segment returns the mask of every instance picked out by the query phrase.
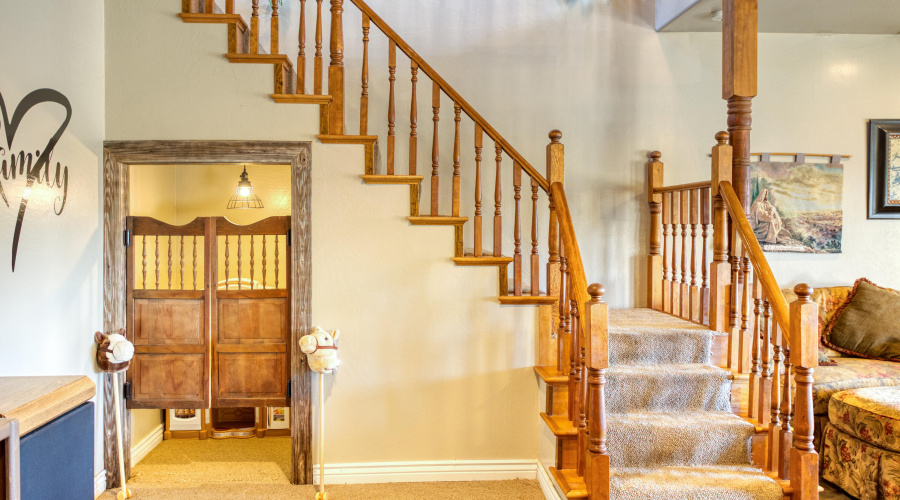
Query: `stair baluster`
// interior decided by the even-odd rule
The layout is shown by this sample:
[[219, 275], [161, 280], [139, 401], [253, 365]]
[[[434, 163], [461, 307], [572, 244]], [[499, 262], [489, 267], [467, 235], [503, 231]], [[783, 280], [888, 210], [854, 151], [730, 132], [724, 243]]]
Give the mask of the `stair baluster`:
[[680, 288], [680, 316], [684, 319], [690, 319], [690, 289], [688, 273], [688, 257], [689, 253], [688, 246], [689, 237], [688, 228], [690, 217], [690, 197], [689, 190], [680, 190], [681, 237], [682, 246], [681, 255], [681, 264], [682, 278]]
[[474, 227], [474, 257], [481, 257], [483, 246], [482, 238], [483, 234], [482, 219], [482, 199], [481, 176], [481, 168], [483, 144], [483, 130], [481, 126], [476, 123], [475, 128], [475, 161], [476, 165], [475, 184], [475, 204]]
[[689, 311], [689, 320], [699, 323], [701, 322], [700, 297], [700, 290], [698, 286], [697, 273], [697, 228], [699, 221], [699, 189], [690, 189], [690, 215], [689, 219], [691, 230], [690, 256], [691, 277], [689, 289], [690, 304]]
[[606, 442], [606, 418], [605, 397], [606, 371], [608, 367], [608, 306], [601, 300], [605, 290], [600, 284], [593, 284], [587, 289], [592, 299], [585, 305], [586, 323], [589, 330], [586, 340], [586, 351], [588, 371], [589, 397], [589, 425], [588, 430], [589, 440], [587, 469], [584, 475], [590, 498], [603, 498], [604, 492], [608, 497], [609, 487], [609, 458]]
[[317, 6], [315, 41], [314, 66], [314, 86], [313, 93], [316, 95], [322, 95], [323, 91], [323, 60], [322, 56], [323, 38], [322, 7], [323, 0], [317, 0]]
[[410, 123], [409, 156], [409, 175], [414, 176], [417, 172], [417, 110], [418, 106], [417, 99], [418, 65], [415, 60], [411, 60], [411, 100]]
[[762, 313], [762, 286], [759, 276], [755, 274], [753, 276], [753, 299], [754, 303], [752, 327], [751, 360], [751, 365], [749, 379], [748, 412], [748, 417], [754, 419], [758, 420], [759, 415], [760, 375], [760, 339], [762, 332], [761, 311]]
[[701, 323], [708, 326], [709, 324], [709, 311], [710, 305], [709, 280], [708, 245], [708, 233], [710, 222], [710, 188], [702, 188], [700, 197], [702, 237], [702, 263], [701, 267], [702, 279], [700, 294]]
[[814, 289], [806, 284], [800, 284], [793, 288], [799, 299], [790, 304], [791, 330], [789, 334], [796, 385], [794, 413], [793, 446], [791, 450], [789, 477], [795, 499], [802, 500], [818, 498], [818, 456], [813, 445], [813, 397], [812, 393], [813, 373], [818, 361], [818, 305], [810, 299]]
[[[502, 226], [501, 203], [501, 173], [502, 149], [499, 143], [495, 139], [496, 167], [496, 172], [494, 196], [495, 204], [493, 231], [493, 255], [496, 257], [502, 256]], [[508, 284], [504, 284], [504, 287], [508, 287]]]
[[458, 103], [454, 102], [454, 109], [455, 119], [454, 117], [455, 129], [453, 159], [452, 199], [452, 217], [459, 217], [460, 213], [460, 192], [461, 188], [460, 167], [460, 157], [461, 153], [460, 138], [461, 107]]
[[538, 248], [538, 215], [537, 211], [538, 191], [538, 184], [535, 178], [531, 178], [532, 200], [532, 225], [531, 229], [532, 243], [530, 274], [530, 281], [531, 295], [536, 296], [540, 296], [540, 260]]
[[433, 110], [433, 119], [434, 127], [432, 149], [432, 166], [431, 189], [431, 210], [430, 214], [434, 217], [439, 215], [439, 175], [438, 171], [439, 165], [439, 138], [440, 88], [436, 80], [433, 84], [432, 106]]
[[659, 160], [662, 154], [658, 151], [652, 151], [650, 155], [651, 160], [648, 167], [648, 200], [650, 212], [650, 224], [648, 262], [648, 307], [655, 310], [663, 310], [663, 285], [665, 278], [663, 270], [666, 266], [662, 252], [662, 247], [665, 243], [661, 242], [662, 232], [661, 205], [664, 195], [654, 191], [663, 186], [663, 163]]
[[[396, 42], [390, 39], [389, 46], [389, 92], [388, 115], [387, 155], [387, 175], [394, 175], [395, 167], [395, 95], [396, 65], [397, 49]], [[362, 131], [360, 135], [365, 135]]]
[[671, 193], [667, 192], [663, 194], [661, 211], [662, 211], [663, 238], [662, 245], [663, 256], [662, 263], [663, 268], [662, 273], [663, 277], [662, 290], [662, 310], [670, 314], [673, 313], [671, 292], [672, 286], [673, 269], [669, 268], [669, 255], [668, 251], [669, 245], [670, 235], [672, 236], [673, 252], [674, 254], [674, 233], [672, 229], [671, 218]]
[[[362, 88], [360, 104], [360, 136], [368, 135], [368, 117], [369, 97], [368, 93], [369, 67], [369, 43], [370, 19], [367, 14], [362, 14], [362, 21], [363, 43], [363, 55], [361, 76]], [[390, 82], [391, 86], [390, 104], [389, 108], [391, 124], [393, 124], [393, 102], [394, 78], [395, 66], [391, 67], [391, 78]], [[396, 46], [392, 45], [393, 52], [391, 62], [395, 65], [396, 52]]]
[[331, 57], [328, 74], [329, 95], [333, 98], [328, 108], [328, 133], [332, 135], [344, 135], [344, 74], [343, 55], [344, 45], [342, 28], [343, 0], [331, 0], [331, 14], [330, 47]]
[[789, 479], [790, 450], [792, 446], [793, 436], [791, 425], [792, 402], [791, 401], [791, 354], [790, 349], [784, 348], [784, 372], [780, 413], [781, 428], [776, 444], [780, 449], [778, 462], [774, 468], [780, 478], [784, 480]]
[[673, 242], [671, 259], [672, 257], [672, 261], [671, 265], [673, 272], [670, 294], [671, 310], [671, 314], [681, 316], [680, 291], [681, 274], [678, 265], [677, 250], [680, 233], [679, 216], [680, 199], [677, 193], [672, 193], [670, 197], [671, 207], [670, 209], [671, 223], [673, 230], [672, 238]]
[[225, 10], [226, 14], [234, 14], [234, 0], [225, 0]]
[[730, 309], [729, 314], [729, 327], [727, 331], [729, 338], [729, 358], [728, 368], [734, 370], [739, 370], [740, 349], [739, 324], [739, 309], [741, 290], [741, 284], [740, 257], [741, 245], [736, 234], [732, 234], [732, 238], [731, 253], [729, 257], [729, 262], [731, 266], [731, 290], [729, 304]]
[[300, 21], [298, 33], [298, 53], [296, 70], [297, 76], [296, 93], [306, 95], [306, 90], [305, 84], [306, 68], [305, 46], [306, 42], [306, 21], [305, 6], [306, 0], [300, 0]]
[[272, 12], [270, 22], [271, 27], [270, 40], [270, 54], [280, 54], [279, 39], [279, 15], [278, 11], [279, 7], [279, 1], [274, 0], [270, 2], [271, 4]]
[[739, 336], [739, 354], [738, 371], [743, 374], [750, 373], [751, 347], [752, 341], [749, 328], [750, 275], [751, 267], [746, 248], [742, 248], [740, 265], [742, 274], [740, 279], [741, 283], [741, 320]]
[[214, 13], [214, 0], [205, 0], [204, 11], [206, 14], [210, 14]]
[[[770, 450], [769, 458], [767, 464], [769, 470], [776, 470], [780, 454], [780, 447], [776, 445], [782, 428], [782, 423], [780, 417], [780, 407], [781, 391], [783, 382], [782, 365], [783, 358], [782, 349], [782, 337], [780, 334], [775, 336], [773, 343], [774, 358], [773, 361], [773, 379], [770, 404], [771, 420], [769, 431], [769, 437], [768, 441]], [[775, 330], [778, 330], [777, 325]]]
[[764, 291], [763, 296], [763, 329], [761, 339], [761, 355], [762, 359], [761, 370], [761, 377], [758, 390], [759, 395], [758, 398], [757, 415], [758, 421], [761, 425], [768, 425], [771, 421], [771, 415], [770, 410], [771, 404], [773, 367], [772, 366], [772, 356], [773, 350], [772, 345], [773, 331], [775, 328], [775, 323], [771, 317], [771, 306]]
[[250, 27], [251, 31], [250, 40], [250, 54], [258, 54], [259, 34], [259, 0], [252, 0], [251, 26]]
[[522, 262], [521, 239], [520, 205], [521, 195], [522, 171], [521, 165], [518, 162], [514, 162], [513, 176], [515, 213], [514, 220], [514, 255], [513, 259], [514, 275], [514, 296], [522, 296]]

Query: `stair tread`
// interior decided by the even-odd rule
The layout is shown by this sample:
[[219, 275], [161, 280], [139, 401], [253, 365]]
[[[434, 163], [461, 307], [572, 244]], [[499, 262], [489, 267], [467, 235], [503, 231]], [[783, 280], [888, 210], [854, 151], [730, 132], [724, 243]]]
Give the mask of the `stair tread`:
[[423, 176], [411, 175], [361, 175], [360, 177], [368, 184], [420, 184], [424, 178]]
[[453, 260], [457, 265], [466, 266], [480, 266], [507, 265], [513, 261], [513, 257], [499, 256], [500, 257], [492, 256], [483, 256], [479, 257], [467, 256], [461, 257], [454, 257]]
[[283, 54], [245, 54], [241, 53], [237, 54], [230, 54], [223, 54], [230, 62], [235, 63], [266, 64], [284, 64], [293, 69], [293, 63], [287, 55]]
[[537, 375], [546, 383], [550, 385], [560, 385], [568, 383], [568, 374], [561, 371], [554, 366], [535, 366], [534, 369]]
[[542, 411], [540, 416], [548, 426], [555, 436], [560, 437], [573, 437], [577, 435], [577, 430], [574, 425], [573, 422], [569, 421], [567, 415], [548, 415]]
[[560, 487], [568, 499], [589, 498], [584, 478], [578, 475], [576, 470], [572, 469], [558, 469], [554, 467], [550, 467], [550, 471], [551, 475]]
[[417, 216], [413, 217], [408, 217], [409, 222], [414, 225], [461, 225], [468, 221], [468, 217], [438, 216]]
[[339, 135], [321, 134], [316, 137], [320, 142], [328, 144], [361, 144], [365, 145], [377, 142], [378, 136], [368, 135]]
[[783, 498], [783, 488], [759, 469], [748, 466], [736, 466], [716, 465], [691, 467], [687, 466], [670, 466], [655, 468], [610, 468], [610, 484], [611, 496], [621, 500], [633, 500], [652, 498], [665, 498], [674, 500], [706, 498], [710, 499], [757, 500], [779, 500]]
[[333, 100], [332, 96], [328, 95], [298, 94], [270, 94], [270, 98], [277, 103], [308, 104], [328, 104]]
[[543, 305], [554, 304], [558, 302], [558, 297], [554, 296], [549, 296], [544, 294], [540, 295], [525, 295], [515, 296], [513, 290], [509, 290], [507, 295], [498, 297], [501, 304], [512, 305]]
[[238, 14], [212, 13], [179, 13], [178, 16], [186, 23], [215, 24], [232, 24], [237, 23], [246, 28], [247, 25], [242, 16]]

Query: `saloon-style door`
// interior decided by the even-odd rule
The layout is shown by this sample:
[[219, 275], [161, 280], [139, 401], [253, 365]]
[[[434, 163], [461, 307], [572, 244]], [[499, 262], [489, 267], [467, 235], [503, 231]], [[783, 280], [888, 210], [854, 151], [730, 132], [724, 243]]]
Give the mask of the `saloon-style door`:
[[209, 347], [209, 304], [214, 286], [215, 269], [211, 266], [205, 250], [212, 227], [208, 219], [199, 218], [184, 226], [172, 226], [148, 217], [128, 217], [126, 223], [126, 309], [127, 337], [135, 346], [135, 355], [126, 377], [130, 387], [127, 408], [180, 409], [208, 408], [210, 400], [209, 377], [210, 364]]
[[210, 255], [218, 255], [218, 280], [211, 308], [213, 312], [211, 329], [212, 353], [212, 407], [223, 407], [289, 406], [290, 354], [290, 302], [289, 298], [291, 261], [289, 244], [290, 216], [268, 218], [247, 226], [235, 225], [222, 216], [214, 218], [217, 238], [212, 243], [214, 248]]

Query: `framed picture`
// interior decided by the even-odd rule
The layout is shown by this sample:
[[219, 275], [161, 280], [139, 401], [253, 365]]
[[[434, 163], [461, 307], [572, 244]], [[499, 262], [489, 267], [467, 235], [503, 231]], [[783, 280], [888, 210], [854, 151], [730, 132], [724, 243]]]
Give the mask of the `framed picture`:
[[869, 120], [868, 182], [868, 219], [900, 218], [900, 120]]
[[289, 407], [267, 407], [267, 429], [290, 429]]

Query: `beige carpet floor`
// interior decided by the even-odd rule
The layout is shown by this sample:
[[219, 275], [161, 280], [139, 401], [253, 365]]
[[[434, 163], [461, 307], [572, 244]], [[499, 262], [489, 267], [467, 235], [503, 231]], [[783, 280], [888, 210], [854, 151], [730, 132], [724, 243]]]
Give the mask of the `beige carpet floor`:
[[[293, 486], [289, 482], [290, 438], [243, 439], [241, 440], [174, 440], [164, 441], [133, 468], [132, 477], [128, 484], [136, 500], [179, 499], [201, 500], [262, 499], [285, 500], [314, 499], [316, 490], [311, 486]], [[544, 496], [536, 480], [399, 483], [356, 485], [326, 485], [330, 500], [428, 500], [457, 500], [480, 498], [520, 500], [543, 500]], [[115, 491], [109, 490], [98, 498], [102, 500], [115, 500]]]

